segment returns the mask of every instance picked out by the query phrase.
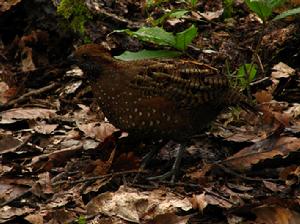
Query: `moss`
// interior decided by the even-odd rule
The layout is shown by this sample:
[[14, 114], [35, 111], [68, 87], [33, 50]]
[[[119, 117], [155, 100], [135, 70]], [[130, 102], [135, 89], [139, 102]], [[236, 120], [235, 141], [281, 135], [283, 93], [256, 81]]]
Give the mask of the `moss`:
[[72, 30], [83, 35], [85, 31], [85, 29], [84, 25], [88, 20], [92, 19], [92, 15], [86, 5], [85, 5], [83, 0], [61, 0], [61, 1], [57, 9], [58, 14], [65, 18], [68, 22], [68, 24]]

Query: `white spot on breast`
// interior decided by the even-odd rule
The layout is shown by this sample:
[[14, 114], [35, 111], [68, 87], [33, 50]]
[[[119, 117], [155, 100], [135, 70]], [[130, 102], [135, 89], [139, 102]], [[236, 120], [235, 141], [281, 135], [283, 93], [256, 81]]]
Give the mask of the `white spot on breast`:
[[152, 113], [156, 113], [156, 109], [151, 110], [154, 112]]
[[129, 119], [132, 119], [134, 117], [131, 115], [129, 115]]
[[149, 117], [152, 115], [148, 112], [147, 115]]
[[153, 121], [150, 121], [149, 126], [153, 126]]
[[156, 120], [156, 124], [159, 125], [160, 123], [160, 121], [158, 120]]
[[139, 116], [142, 116], [144, 114], [141, 112], [139, 112]]
[[132, 94], [132, 92], [129, 92], [128, 95], [131, 96]]
[[136, 108], [135, 107], [134, 112], [138, 112], [138, 109]]
[[145, 122], [143, 120], [141, 124], [144, 126], [145, 124]]
[[167, 116], [167, 121], [170, 121], [171, 119], [171, 117], [169, 116]]

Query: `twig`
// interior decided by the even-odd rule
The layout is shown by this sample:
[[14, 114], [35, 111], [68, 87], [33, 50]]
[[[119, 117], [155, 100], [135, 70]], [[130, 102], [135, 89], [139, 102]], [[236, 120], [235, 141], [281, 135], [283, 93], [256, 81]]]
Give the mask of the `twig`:
[[126, 174], [137, 173], [146, 173], [145, 171], [137, 170], [128, 170], [130, 171], [125, 171], [112, 173], [104, 175], [97, 176], [85, 178], [79, 180], [73, 181], [67, 181], [69, 180], [63, 181], [59, 181], [51, 184], [54, 186], [58, 186], [57, 185], [66, 183], [73, 184], [81, 183], [85, 182], [92, 181], [109, 177], [122, 175]]
[[19, 103], [24, 101], [30, 97], [35, 95], [39, 95], [40, 94], [48, 91], [58, 86], [60, 84], [56, 83], [53, 83], [49, 85], [41, 88], [39, 89], [35, 89], [29, 92], [24, 94], [18, 98], [10, 101], [6, 104], [4, 105], [0, 105], [0, 109], [6, 109]]

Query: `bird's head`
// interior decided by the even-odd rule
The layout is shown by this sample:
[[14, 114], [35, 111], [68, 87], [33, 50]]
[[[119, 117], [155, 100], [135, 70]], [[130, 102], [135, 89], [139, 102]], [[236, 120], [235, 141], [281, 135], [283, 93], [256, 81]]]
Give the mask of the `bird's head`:
[[68, 61], [72, 64], [76, 64], [77, 65], [88, 75], [92, 74], [94, 75], [97, 73], [101, 73], [102, 70], [111, 65], [115, 61], [107, 50], [102, 45], [96, 44], [87, 44], [79, 47], [68, 57]]

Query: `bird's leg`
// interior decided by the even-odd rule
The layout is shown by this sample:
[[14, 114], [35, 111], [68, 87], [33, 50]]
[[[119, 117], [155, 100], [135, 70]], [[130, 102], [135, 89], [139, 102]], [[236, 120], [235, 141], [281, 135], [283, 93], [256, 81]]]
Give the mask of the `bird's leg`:
[[140, 169], [144, 169], [149, 163], [154, 156], [156, 155], [161, 148], [161, 144], [158, 145], [158, 146], [153, 145], [150, 151], [150, 152], [145, 155], [141, 164]]
[[[150, 151], [144, 156], [141, 164], [139, 170], [144, 170], [144, 169], [158, 152], [165, 144], [166, 146], [167, 141], [163, 140], [157, 143], [158, 144], [153, 144], [151, 147]], [[137, 178], [139, 178], [139, 174], [138, 173], [135, 177], [133, 182], [136, 182]]]
[[171, 169], [171, 170], [161, 175], [147, 178], [149, 180], [164, 180], [170, 177], [171, 177], [171, 182], [174, 183], [177, 175], [178, 175], [179, 169], [181, 162], [184, 150], [185, 150], [186, 144], [180, 144], [180, 146], [177, 153], [175, 160]]

